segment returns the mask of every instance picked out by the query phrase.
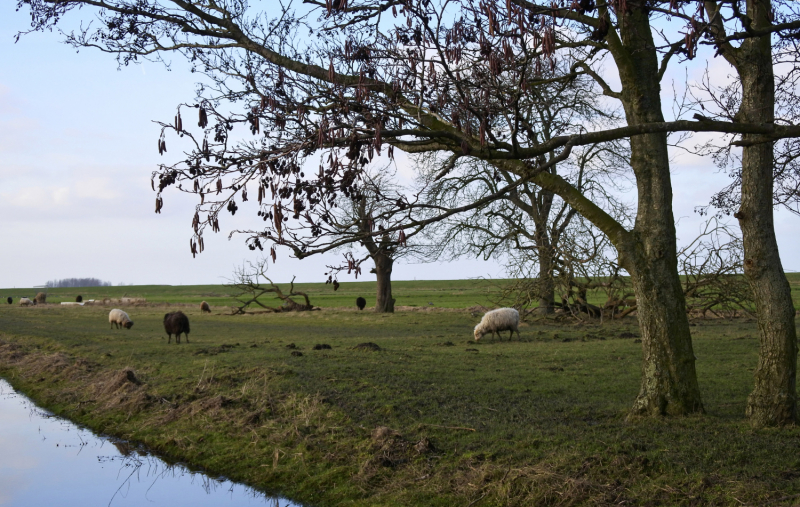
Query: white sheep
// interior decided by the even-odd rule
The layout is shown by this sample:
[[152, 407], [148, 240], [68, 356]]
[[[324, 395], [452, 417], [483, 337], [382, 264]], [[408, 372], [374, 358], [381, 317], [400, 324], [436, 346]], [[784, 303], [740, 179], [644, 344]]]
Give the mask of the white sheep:
[[23, 297], [19, 299], [19, 304], [22, 306], [30, 306], [34, 305], [34, 301], [26, 297]]
[[109, 321], [113, 328], [115, 325], [118, 330], [120, 327], [124, 327], [127, 329], [131, 329], [133, 322], [127, 313], [119, 309], [112, 309], [109, 314]]
[[477, 342], [484, 334], [491, 333], [493, 340], [495, 332], [500, 339], [500, 331], [511, 330], [509, 339], [513, 338], [514, 331], [521, 338], [518, 330], [519, 322], [519, 314], [517, 310], [513, 308], [500, 308], [486, 313], [479, 324], [474, 328], [474, 337]]

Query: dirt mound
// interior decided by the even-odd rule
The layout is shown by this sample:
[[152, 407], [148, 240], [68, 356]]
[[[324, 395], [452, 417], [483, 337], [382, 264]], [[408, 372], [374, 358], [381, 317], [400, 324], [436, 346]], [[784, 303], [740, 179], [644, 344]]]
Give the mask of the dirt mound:
[[142, 383], [136, 376], [134, 371], [129, 368], [124, 368], [123, 370], [115, 372], [111, 372], [100, 378], [94, 385], [95, 390], [98, 395], [109, 395], [115, 393], [121, 389], [128, 389], [140, 386]]
[[395, 468], [410, 464], [418, 455], [433, 452], [435, 448], [430, 440], [424, 436], [416, 442], [407, 440], [397, 431], [385, 426], [377, 426], [371, 433], [372, 448], [370, 457], [364, 461], [354, 479], [359, 482], [367, 483], [374, 479], [382, 474], [381, 470], [388, 468]]
[[108, 372], [97, 376], [90, 386], [99, 405], [104, 408], [118, 407], [125, 409], [130, 413], [140, 412], [150, 404], [151, 398], [146, 392], [144, 385], [131, 368], [125, 368], [121, 370]]
[[380, 351], [381, 349], [378, 345], [372, 342], [366, 342], [358, 345], [353, 348], [353, 350], [374, 351]]
[[333, 348], [330, 345], [326, 344], [318, 344], [313, 347], [313, 350], [329, 350]]
[[210, 398], [205, 399], [200, 402], [200, 405], [204, 411], [215, 411], [226, 407], [231, 405], [233, 401], [221, 395]]
[[424, 437], [414, 445], [414, 449], [420, 454], [425, 454], [436, 451], [435, 447], [429, 439]]
[[371, 437], [373, 441], [378, 444], [383, 444], [388, 440], [400, 437], [400, 433], [385, 426], [377, 426], [372, 432]]
[[22, 359], [24, 356], [19, 345], [2, 340], [0, 340], [0, 358], [3, 362], [8, 363], [15, 363]]
[[201, 348], [195, 351], [192, 355], [215, 355], [228, 352], [232, 349], [240, 346], [238, 342], [234, 344], [223, 344], [217, 347]]
[[38, 356], [28, 356], [28, 362], [31, 372], [35, 374], [45, 373], [52, 374], [63, 374], [67, 368], [74, 363], [68, 355], [61, 353], [55, 353], [57, 354]]
[[441, 312], [445, 313], [456, 312], [463, 312], [466, 311], [462, 308], [447, 308], [431, 306], [395, 306], [395, 312]]

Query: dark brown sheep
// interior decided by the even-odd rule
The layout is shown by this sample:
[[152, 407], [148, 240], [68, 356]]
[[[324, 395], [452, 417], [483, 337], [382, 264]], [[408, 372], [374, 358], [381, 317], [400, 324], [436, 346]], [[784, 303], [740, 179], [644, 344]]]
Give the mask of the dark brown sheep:
[[13, 302], [13, 298], [9, 296], [8, 298], [7, 296], [7, 302], [8, 304], [12, 304]]
[[189, 343], [188, 336], [190, 329], [188, 317], [182, 311], [177, 311], [165, 314], [163, 322], [165, 330], [169, 335], [168, 343], [171, 343], [171, 338], [174, 333], [176, 336], [176, 343], [180, 344], [180, 335], [185, 334], [187, 343]]
[[82, 295], [78, 295], [76, 298], [76, 302], [80, 303], [81, 302], [83, 301]]
[[206, 301], [202, 301], [200, 305], [201, 312], [211, 313], [211, 311], [209, 305]]
[[365, 308], [366, 304], [366, 300], [362, 297], [358, 297], [356, 301], [356, 304], [359, 309], [359, 310], [363, 310]]

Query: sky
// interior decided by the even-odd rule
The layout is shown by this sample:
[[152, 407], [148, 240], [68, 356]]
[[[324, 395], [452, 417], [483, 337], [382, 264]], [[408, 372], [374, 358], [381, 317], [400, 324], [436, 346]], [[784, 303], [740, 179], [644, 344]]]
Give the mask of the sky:
[[[192, 100], [197, 77], [175, 60], [171, 72], [158, 64], [132, 65], [119, 70], [113, 56], [90, 50], [77, 51], [58, 42], [58, 36], [50, 33], [25, 35], [15, 45], [14, 35], [28, 26], [27, 12], [14, 10], [16, 2], [0, 2], [0, 245], [0, 288], [43, 286], [49, 280], [74, 277], [92, 277], [118, 284], [154, 284], [185, 285], [226, 283], [237, 265], [257, 258], [238, 237], [228, 240], [227, 230], [243, 225], [235, 220], [249, 211], [221, 220], [222, 233], [205, 235], [205, 251], [193, 259], [189, 249], [190, 227], [195, 200], [169, 191], [161, 214], [155, 214], [155, 194], [150, 187], [150, 175], [160, 161], [170, 161], [175, 149], [160, 158], [156, 143], [161, 129], [153, 121], [172, 119], [178, 103]], [[674, 204], [680, 242], [694, 238], [702, 221], [693, 208], [707, 204], [711, 195], [728, 183], [728, 177], [717, 172], [709, 160], [675, 151], [673, 159]], [[501, 277], [505, 274], [500, 262], [465, 259], [443, 263], [414, 264], [401, 261], [393, 270], [393, 280]], [[296, 276], [299, 282], [323, 282], [326, 264], [339, 264], [342, 254], [330, 254], [298, 261], [279, 249], [279, 258], [268, 272], [275, 282], [285, 282]], [[796, 232], [800, 218], [783, 211], [776, 212], [776, 227], [785, 270], [800, 271], [800, 257], [792, 255], [800, 246]], [[721, 77], [729, 73], [720, 58], [711, 62], [713, 72]], [[683, 80], [683, 70], [676, 69], [675, 80]], [[699, 77], [700, 69], [690, 69], [690, 76]], [[365, 271], [365, 280], [375, 279]]]

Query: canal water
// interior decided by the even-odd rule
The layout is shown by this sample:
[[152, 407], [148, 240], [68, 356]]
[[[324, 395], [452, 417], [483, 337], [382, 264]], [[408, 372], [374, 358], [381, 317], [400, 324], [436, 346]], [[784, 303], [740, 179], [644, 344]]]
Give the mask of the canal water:
[[97, 435], [66, 420], [52, 416], [15, 391], [5, 380], [0, 379], [0, 506], [27, 507], [131, 507], [135, 506], [168, 507], [238, 507], [242, 506], [299, 507], [285, 499], [270, 497], [243, 485], [191, 471], [180, 465], [171, 465], [150, 454], [130, 447], [124, 442]]

